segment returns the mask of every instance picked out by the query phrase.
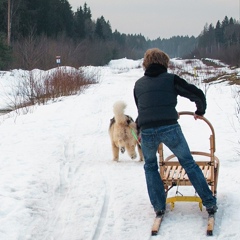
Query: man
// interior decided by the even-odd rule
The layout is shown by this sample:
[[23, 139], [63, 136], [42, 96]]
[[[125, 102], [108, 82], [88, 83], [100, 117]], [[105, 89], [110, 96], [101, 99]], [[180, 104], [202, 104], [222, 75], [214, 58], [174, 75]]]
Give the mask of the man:
[[200, 118], [205, 114], [206, 106], [206, 99], [204, 93], [194, 85], [188, 83], [183, 79], [176, 75], [167, 72], [169, 58], [167, 54], [157, 48], [153, 48], [146, 51], [143, 62], [143, 66], [145, 71], [144, 76], [139, 79], [135, 84], [134, 89], [134, 96], [136, 105], [138, 109], [138, 113], [137, 124], [141, 132], [141, 145], [145, 161], [144, 169], [149, 197], [157, 216], [161, 216], [165, 213], [166, 203], [166, 197], [163, 183], [158, 172], [158, 165], [156, 153], [161, 142], [167, 146], [175, 155], [186, 172], [191, 182], [201, 199], [209, 214], [217, 212], [216, 198], [212, 194], [204, 177], [202, 172], [194, 160], [184, 136], [178, 123], [178, 113], [175, 108], [177, 104], [177, 95], [185, 97], [196, 104], [196, 111], [194, 117], [196, 119]]

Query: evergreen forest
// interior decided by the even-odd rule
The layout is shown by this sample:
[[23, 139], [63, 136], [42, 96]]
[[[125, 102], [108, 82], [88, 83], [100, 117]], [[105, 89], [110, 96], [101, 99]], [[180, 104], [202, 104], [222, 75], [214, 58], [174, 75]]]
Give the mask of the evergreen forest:
[[222, 21], [218, 21], [215, 26], [212, 24], [204, 26], [203, 30], [198, 37], [190, 36], [174, 36], [168, 39], [160, 37], [154, 40], [147, 39], [141, 34], [125, 34], [112, 29], [110, 22], [101, 15], [96, 19], [92, 19], [92, 15], [90, 7], [85, 3], [74, 12], [68, 0], [0, 0], [0, 70], [6, 70], [18, 68], [29, 70], [36, 68], [45, 70], [56, 66], [56, 56], [60, 56], [61, 64], [76, 67], [90, 65], [101, 66], [107, 64], [110, 60], [115, 59], [124, 58], [137, 59], [142, 58], [144, 53], [148, 48], [157, 47], [168, 53], [169, 57], [194, 58], [215, 58], [232, 65], [240, 66], [240, 26], [239, 22], [226, 16]]

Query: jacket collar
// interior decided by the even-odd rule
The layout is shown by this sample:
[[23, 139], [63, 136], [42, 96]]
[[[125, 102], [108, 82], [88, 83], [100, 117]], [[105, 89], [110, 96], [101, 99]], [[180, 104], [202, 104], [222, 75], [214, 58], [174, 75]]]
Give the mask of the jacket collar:
[[144, 75], [147, 76], [151, 77], [155, 77], [162, 73], [167, 72], [167, 68], [166, 68], [162, 65], [154, 63], [152, 65], [151, 63], [145, 71]]

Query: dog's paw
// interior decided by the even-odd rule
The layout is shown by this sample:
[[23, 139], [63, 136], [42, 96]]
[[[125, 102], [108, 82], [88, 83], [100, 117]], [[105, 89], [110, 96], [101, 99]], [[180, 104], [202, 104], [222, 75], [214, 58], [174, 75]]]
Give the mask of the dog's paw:
[[118, 162], [119, 159], [117, 158], [113, 158], [113, 162], [114, 161]]
[[123, 153], [125, 152], [125, 148], [123, 147], [122, 146], [120, 150], [122, 154]]
[[137, 157], [137, 155], [136, 154], [132, 154], [131, 157], [131, 159], [136, 159]]

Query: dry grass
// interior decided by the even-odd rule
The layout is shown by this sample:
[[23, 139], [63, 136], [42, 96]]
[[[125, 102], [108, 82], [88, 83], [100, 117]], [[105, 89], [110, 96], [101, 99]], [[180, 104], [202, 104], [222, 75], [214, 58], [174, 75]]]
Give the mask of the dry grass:
[[97, 82], [93, 79], [90, 79], [85, 77], [83, 73], [81, 71], [75, 72], [65, 72], [60, 69], [45, 79], [44, 83], [45, 91], [44, 95], [40, 96], [39, 96], [41, 100], [41, 98], [48, 99], [55, 99], [64, 96], [75, 95], [80, 93], [85, 89], [91, 84], [95, 84]]
[[98, 73], [93, 73], [87, 76], [86, 76], [82, 70], [73, 69], [71, 70], [63, 68], [59, 68], [55, 71], [52, 71], [48, 74], [44, 76], [40, 76], [36, 77], [32, 71], [23, 78], [25, 79], [18, 84], [17, 90], [14, 96], [10, 107], [13, 110], [20, 109], [20, 108], [27, 112], [29, 107], [36, 104], [45, 104], [49, 101], [53, 100], [55, 101], [60, 97], [80, 94], [92, 84], [98, 83], [97, 76]]
[[225, 73], [217, 74], [217, 75], [213, 77], [206, 80], [204, 80], [204, 82], [209, 83], [213, 83], [217, 81], [218, 82], [227, 82], [231, 85], [240, 85], [240, 79], [236, 72], [234, 72], [229, 74]]

